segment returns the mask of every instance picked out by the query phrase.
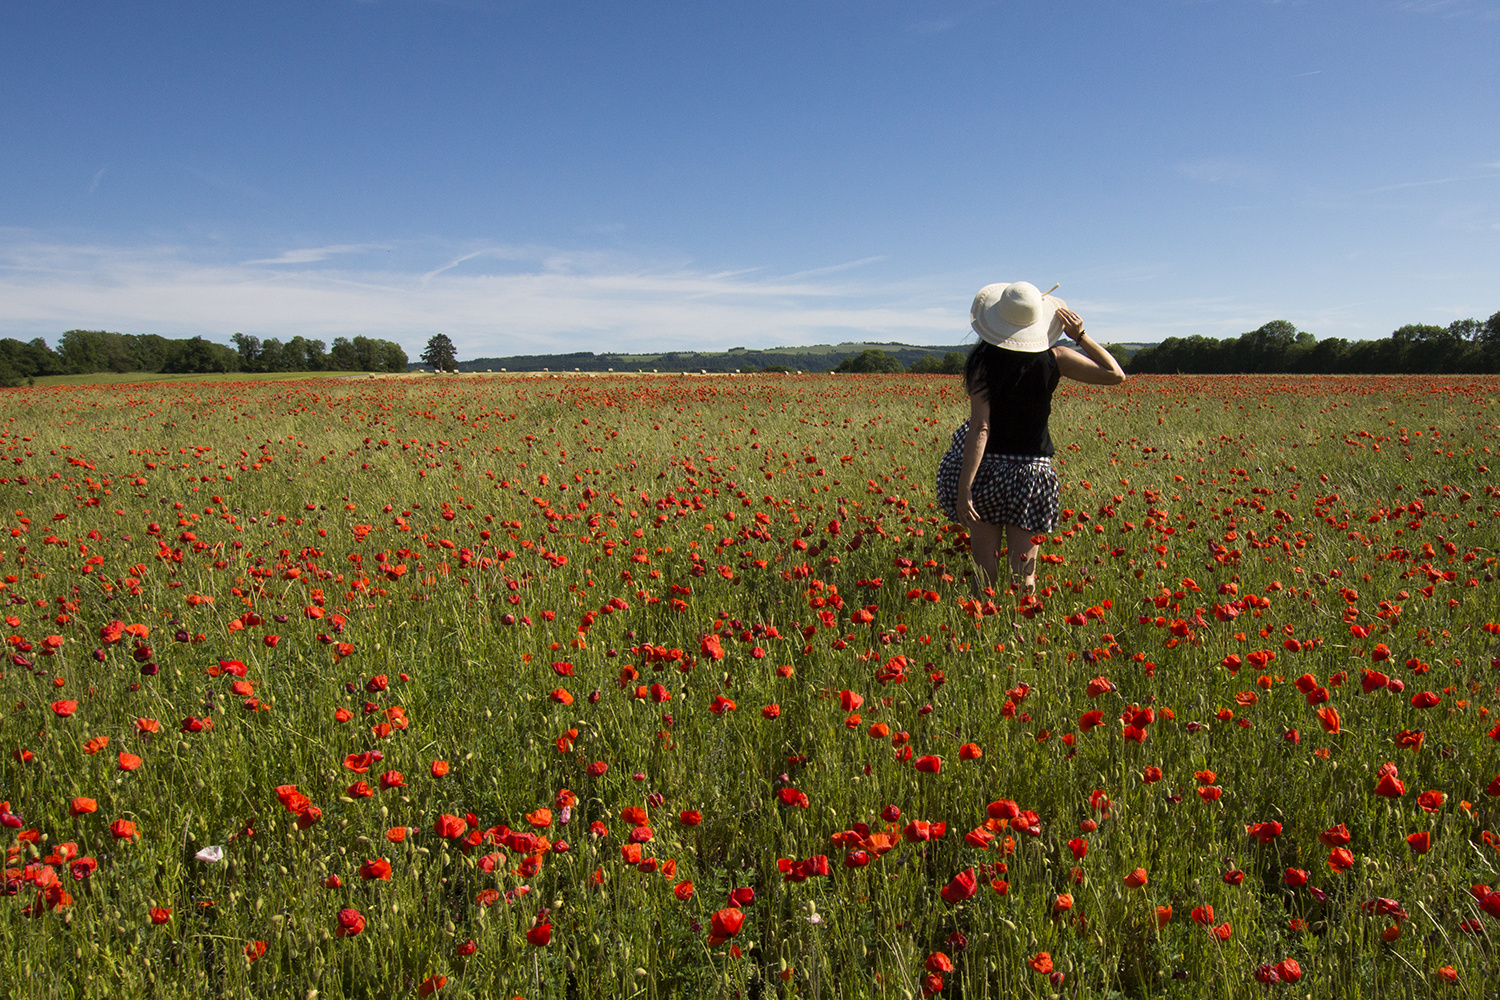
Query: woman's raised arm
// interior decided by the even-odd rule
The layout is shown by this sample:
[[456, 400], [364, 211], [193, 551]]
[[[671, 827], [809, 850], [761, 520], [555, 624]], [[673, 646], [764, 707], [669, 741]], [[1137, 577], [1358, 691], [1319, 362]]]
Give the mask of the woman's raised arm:
[[1088, 384], [1103, 385], [1119, 385], [1127, 377], [1116, 359], [1085, 332], [1081, 318], [1069, 309], [1063, 308], [1057, 311], [1058, 318], [1062, 320], [1064, 332], [1072, 338], [1083, 353], [1059, 345], [1053, 348], [1060, 374], [1065, 377]]

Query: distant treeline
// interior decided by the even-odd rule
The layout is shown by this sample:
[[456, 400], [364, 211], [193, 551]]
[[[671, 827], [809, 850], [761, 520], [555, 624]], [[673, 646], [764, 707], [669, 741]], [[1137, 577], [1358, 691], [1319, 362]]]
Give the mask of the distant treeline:
[[36, 376], [131, 372], [189, 374], [242, 372], [406, 371], [407, 359], [403, 348], [390, 341], [361, 337], [335, 339], [330, 350], [320, 341], [295, 337], [284, 344], [274, 338], [263, 341], [238, 333], [233, 336], [234, 348], [200, 338], [170, 339], [154, 334], [130, 335], [101, 331], [70, 330], [64, 333], [55, 351], [41, 337], [25, 342], [9, 338], [0, 339], [0, 385], [17, 385]]
[[[841, 345], [817, 351], [792, 351], [736, 349], [714, 352], [673, 352], [647, 356], [582, 352], [566, 354], [479, 358], [457, 363], [458, 371], [471, 372], [498, 371], [503, 368], [510, 372], [559, 371], [603, 372], [608, 371], [688, 371], [733, 372], [786, 371], [821, 372], [833, 370], [844, 361], [872, 348], [868, 345]], [[966, 347], [929, 347], [889, 344], [879, 346], [882, 352], [899, 362], [901, 370], [921, 370], [912, 366], [931, 364], [949, 352], [967, 353]]]
[[1334, 338], [1319, 340], [1286, 320], [1276, 320], [1235, 338], [1216, 339], [1199, 335], [1185, 338], [1170, 338], [1132, 354], [1125, 366], [1129, 373], [1235, 374], [1240, 373], [1302, 373], [1307, 374], [1500, 373], [1500, 311], [1483, 321], [1465, 318], [1445, 326], [1414, 324], [1402, 326], [1385, 339], [1356, 341]]

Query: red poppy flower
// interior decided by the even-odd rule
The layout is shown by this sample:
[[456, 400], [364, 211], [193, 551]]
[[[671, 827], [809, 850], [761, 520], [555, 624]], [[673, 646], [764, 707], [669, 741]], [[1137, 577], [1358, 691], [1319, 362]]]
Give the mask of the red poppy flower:
[[687, 826], [696, 826], [702, 824], [702, 817], [701, 813], [695, 810], [685, 810], [680, 813], [679, 819], [681, 824]]
[[1441, 698], [1438, 694], [1428, 691], [1422, 691], [1412, 697], [1411, 702], [1413, 707], [1421, 709], [1434, 707], [1441, 703]]
[[137, 828], [133, 822], [123, 819], [118, 819], [111, 823], [109, 828], [113, 837], [118, 840], [127, 840], [134, 839], [137, 835]]
[[1327, 829], [1319, 834], [1319, 840], [1325, 846], [1331, 848], [1347, 846], [1351, 841], [1351, 836], [1345, 824], [1340, 823], [1336, 826]]
[[391, 881], [391, 864], [383, 858], [379, 859], [367, 860], [361, 865], [360, 872], [362, 878], [368, 881], [377, 879]]
[[978, 886], [973, 869], [971, 868], [956, 874], [941, 891], [942, 899], [951, 904], [956, 904], [971, 897], [977, 892]]
[[1330, 851], [1327, 861], [1328, 867], [1336, 873], [1342, 873], [1353, 866], [1353, 854], [1347, 848], [1335, 847]]
[[1088, 697], [1093, 698], [1098, 696], [1115, 690], [1115, 684], [1106, 677], [1100, 676], [1089, 681], [1086, 688], [1086, 693]]
[[1002, 799], [991, 803], [987, 806], [987, 814], [988, 818], [1009, 820], [1020, 816], [1020, 810], [1017, 802]]
[[1103, 714], [1102, 710], [1090, 710], [1082, 715], [1078, 721], [1078, 726], [1081, 731], [1086, 733], [1103, 723]]
[[1143, 782], [1148, 784], [1155, 783], [1161, 780], [1163, 776], [1161, 768], [1154, 766], [1148, 766], [1143, 769], [1142, 778]]
[[71, 700], [60, 700], [52, 703], [51, 708], [55, 715], [62, 717], [66, 717], [71, 715], [78, 709], [78, 702]]
[[781, 713], [780, 705], [772, 703], [763, 707], [761, 711], [763, 718], [770, 720], [778, 718]]
[[715, 912], [711, 918], [711, 933], [715, 938], [726, 939], [737, 935], [743, 924], [745, 917], [743, 911], [735, 907], [729, 907]]
[[1406, 839], [1413, 852], [1420, 855], [1430, 852], [1431, 847], [1431, 834], [1427, 831], [1419, 831], [1408, 835]]
[[1309, 876], [1305, 870], [1290, 867], [1285, 870], [1283, 878], [1284, 883], [1293, 887], [1300, 887], [1306, 885]]
[[806, 794], [792, 787], [785, 787], [778, 790], [778, 798], [783, 805], [793, 806], [806, 809], [810, 807], [810, 801]]
[[914, 765], [917, 771], [925, 773], [930, 773], [935, 774], [940, 772], [942, 763], [941, 758], [933, 755], [925, 755], [917, 758]]
[[1211, 928], [1211, 932], [1214, 937], [1221, 941], [1228, 941], [1232, 935], [1232, 925], [1228, 922]]
[[357, 910], [352, 908], [345, 908], [338, 913], [337, 917], [338, 927], [336, 931], [337, 936], [341, 938], [353, 936], [362, 933], [366, 925], [365, 917]]
[[170, 919], [172, 911], [170, 908], [158, 907], [153, 907], [148, 912], [149, 917], [153, 925], [159, 925], [167, 923]]
[[686, 901], [692, 897], [694, 893], [694, 883], [690, 881], [684, 881], [677, 884], [673, 887], [674, 896], [681, 901]]
[[1076, 860], [1083, 860], [1087, 853], [1089, 845], [1087, 839], [1083, 838], [1074, 838], [1069, 840], [1067, 845]]
[[1148, 875], [1145, 869], [1138, 867], [1123, 877], [1124, 884], [1131, 888], [1139, 888], [1145, 886], [1148, 882]]
[[1403, 796], [1405, 792], [1404, 784], [1391, 773], [1386, 773], [1381, 777], [1374, 790], [1375, 794], [1383, 797], [1394, 798]]
[[552, 925], [548, 922], [539, 924], [527, 930], [526, 935], [528, 943], [537, 947], [543, 947], [549, 944], [551, 939]]
[[1438, 813], [1445, 800], [1444, 792], [1434, 790], [1423, 791], [1418, 797], [1417, 804], [1424, 810], [1430, 813]]
[[1316, 714], [1323, 730], [1330, 734], [1337, 734], [1341, 732], [1341, 719], [1337, 710], [1329, 705], [1317, 709]]
[[1282, 833], [1282, 824], [1277, 821], [1264, 821], [1248, 825], [1246, 829], [1247, 835], [1254, 838], [1261, 844], [1268, 844]]
[[976, 743], [966, 743], [960, 747], [960, 759], [967, 761], [980, 759], [984, 755], [982, 750]]
[[419, 987], [418, 992], [419, 996], [424, 997], [428, 997], [445, 986], [447, 981], [447, 977], [440, 975], [432, 975], [423, 980]]
[[76, 817], [92, 813], [97, 811], [97, 803], [94, 799], [85, 797], [77, 797], [72, 800], [70, 804], [70, 812], [72, 816]]
[[1212, 906], [1206, 904], [1195, 908], [1191, 911], [1190, 916], [1193, 921], [1200, 924], [1208, 925], [1212, 924], [1215, 918], [1214, 910]]
[[924, 963], [924, 967], [930, 972], [937, 973], [948, 973], [953, 971], [954, 965], [947, 955], [941, 952], [934, 952], [928, 956]]
[[435, 822], [435, 831], [439, 836], [449, 839], [456, 839], [463, 836], [467, 829], [467, 822], [462, 818], [446, 814], [441, 814]]
[[1028, 964], [1032, 970], [1039, 974], [1046, 975], [1052, 973], [1054, 969], [1052, 958], [1048, 952], [1042, 951], [1028, 959]]

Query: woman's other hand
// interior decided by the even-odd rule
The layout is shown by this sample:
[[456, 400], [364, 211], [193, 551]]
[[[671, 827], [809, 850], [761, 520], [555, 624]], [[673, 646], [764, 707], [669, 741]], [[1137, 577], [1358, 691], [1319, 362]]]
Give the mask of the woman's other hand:
[[1072, 339], [1077, 342], [1084, 332], [1084, 325], [1080, 315], [1065, 307], [1060, 307], [1055, 314], [1062, 323], [1064, 332]]
[[966, 494], [959, 496], [956, 500], [956, 504], [959, 520], [966, 525], [981, 522], [973, 503], [972, 496]]

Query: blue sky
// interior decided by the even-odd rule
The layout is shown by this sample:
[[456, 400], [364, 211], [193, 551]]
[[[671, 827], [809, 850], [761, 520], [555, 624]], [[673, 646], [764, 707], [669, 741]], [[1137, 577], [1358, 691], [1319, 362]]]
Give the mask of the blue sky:
[[756, 347], [866, 339], [938, 344], [965, 342], [969, 300], [984, 283], [1022, 279], [1058, 289], [1101, 341], [1152, 341], [1179, 334], [1233, 335], [1282, 317], [1321, 337], [1381, 337], [1405, 322], [1443, 323], [1500, 309], [1500, 0], [1132, 0], [1128, 2], [757, 2], [324, 0], [119, 3], [6, 0], [0, 17], [0, 336], [55, 338], [74, 326], [187, 337], [379, 335], [418, 353], [431, 333], [447, 332], [464, 358], [534, 352]]

